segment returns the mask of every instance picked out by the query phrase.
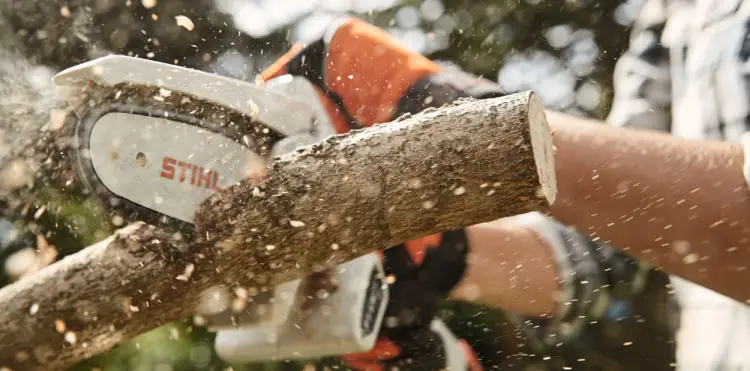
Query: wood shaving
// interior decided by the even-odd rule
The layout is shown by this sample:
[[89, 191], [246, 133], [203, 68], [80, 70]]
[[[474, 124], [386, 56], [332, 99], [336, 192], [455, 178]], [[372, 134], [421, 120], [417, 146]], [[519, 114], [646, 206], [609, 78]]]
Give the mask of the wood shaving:
[[191, 19], [185, 16], [181, 15], [180, 15], [175, 17], [175, 18], [177, 25], [183, 27], [189, 31], [193, 31], [194, 27], [194, 25]]

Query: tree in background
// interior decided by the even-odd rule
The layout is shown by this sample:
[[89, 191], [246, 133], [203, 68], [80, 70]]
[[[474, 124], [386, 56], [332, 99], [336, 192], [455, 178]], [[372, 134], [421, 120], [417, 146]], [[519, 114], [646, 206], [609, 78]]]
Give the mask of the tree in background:
[[[66, 3], [0, 0], [0, 31], [5, 31], [0, 47], [0, 100], [0, 111], [13, 114], [12, 118], [0, 119], [0, 139], [18, 137], [26, 130], [42, 129], [29, 124], [35, 117], [52, 112], [52, 122], [59, 103], [48, 103], [50, 92], [34, 87], [34, 79], [48, 78], [51, 72], [112, 52], [159, 60], [248, 80], [288, 49], [293, 42], [313, 40], [334, 17], [344, 14], [356, 15], [387, 30], [411, 48], [434, 59], [457, 64], [465, 70], [498, 81], [507, 91], [534, 90], [548, 107], [602, 119], [608, 111], [611, 99], [611, 77], [615, 62], [628, 43], [628, 29], [643, 0], [615, 1], [573, 0], [525, 0], [515, 1], [465, 0], [286, 0], [282, 1], [244, 0], [141, 0], [75, 0]], [[105, 237], [127, 221], [109, 217], [101, 207], [65, 181], [65, 170], [52, 161], [47, 170], [51, 181], [35, 189], [32, 197], [25, 194], [0, 197], [0, 258], [6, 259], [2, 285]], [[213, 353], [213, 335], [185, 320], [146, 333], [74, 368], [78, 370], [219, 370], [229, 368]], [[446, 303], [444, 315], [456, 333], [472, 342], [487, 368], [502, 365], [517, 349], [508, 348], [519, 336], [501, 312], [463, 303]], [[302, 370], [305, 363], [289, 362], [231, 366], [236, 370]], [[25, 155], [58, 159], [62, 154], [36, 150]], [[12, 106], [20, 91], [36, 92], [22, 100], [26, 105]], [[180, 15], [190, 18], [190, 26], [178, 25], [174, 17]], [[19, 68], [32, 77], [19, 81], [6, 77], [18, 75]], [[0, 168], [11, 161], [0, 148]], [[325, 365], [337, 365], [334, 360], [324, 360]]]

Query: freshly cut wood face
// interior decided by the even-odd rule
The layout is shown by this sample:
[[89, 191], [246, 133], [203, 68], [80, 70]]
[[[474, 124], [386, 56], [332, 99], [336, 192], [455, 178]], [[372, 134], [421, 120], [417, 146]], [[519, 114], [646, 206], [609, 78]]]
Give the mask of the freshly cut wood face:
[[557, 183], [555, 170], [554, 147], [551, 132], [542, 103], [536, 95], [532, 93], [529, 97], [529, 106], [528, 110], [529, 118], [529, 127], [531, 139], [539, 180], [543, 194], [550, 205], [555, 204], [557, 193]]

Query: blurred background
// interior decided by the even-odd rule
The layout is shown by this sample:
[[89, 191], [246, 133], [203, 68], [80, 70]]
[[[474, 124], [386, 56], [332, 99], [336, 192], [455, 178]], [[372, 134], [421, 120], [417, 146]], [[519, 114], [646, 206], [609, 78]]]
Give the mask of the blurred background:
[[[98, 0], [61, 2], [2, 1], [4, 27], [11, 27], [7, 37], [16, 38], [20, 46], [7, 39], [2, 47], [21, 50], [31, 63], [55, 71], [111, 51], [183, 65], [251, 81], [257, 73], [285, 52], [294, 41], [313, 41], [333, 18], [343, 14], [355, 15], [383, 28], [414, 50], [437, 60], [455, 63], [466, 70], [499, 82], [507, 91], [534, 90], [547, 107], [596, 118], [604, 118], [609, 110], [612, 92], [612, 75], [615, 62], [627, 46], [629, 29], [644, 0], [427, 0], [421, 1], [377, 0]], [[3, 205], [0, 223], [0, 258], [4, 259], [2, 285], [107, 236], [123, 222], [103, 217], [96, 205], [82, 198], [70, 197], [52, 187], [42, 192], [47, 203], [21, 210], [11, 205]], [[338, 368], [335, 360], [238, 365], [223, 364], [214, 354], [211, 335], [188, 320], [158, 328], [72, 369], [77, 370], [248, 370], [312, 370], [315, 364]], [[488, 369], [512, 369], [512, 358], [522, 356], [522, 346], [515, 343], [521, 335], [506, 319], [504, 313], [464, 303], [445, 303], [442, 314], [456, 333], [472, 344]], [[190, 18], [195, 28], [191, 33], [173, 23], [177, 13]], [[525, 370], [542, 369], [526, 365]]]

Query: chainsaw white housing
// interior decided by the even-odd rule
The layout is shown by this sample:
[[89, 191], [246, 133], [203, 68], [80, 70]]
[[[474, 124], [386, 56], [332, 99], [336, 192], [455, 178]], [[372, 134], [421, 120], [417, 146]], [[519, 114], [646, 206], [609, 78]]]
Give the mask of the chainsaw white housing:
[[180, 66], [145, 59], [119, 55], [110, 55], [74, 66], [55, 75], [52, 80], [54, 84], [60, 87], [65, 99], [74, 107], [79, 106], [81, 97], [86, 96], [80, 92], [88, 87], [91, 82], [104, 86], [114, 86], [123, 83], [161, 88], [185, 94], [223, 106], [232, 108], [251, 117], [256, 117], [267, 126], [286, 136], [291, 136], [301, 132], [309, 132], [316, 118], [315, 110], [308, 104], [254, 84], [243, 81]]
[[332, 135], [336, 134], [327, 111], [321, 102], [315, 88], [306, 78], [297, 76], [288, 75], [284, 75], [265, 82], [264, 88], [277, 92], [288, 98], [303, 102], [311, 107], [316, 115], [316, 119], [312, 129], [305, 132], [301, 131], [294, 135], [283, 139], [274, 146], [272, 155], [278, 155], [289, 152], [302, 146], [319, 141]]
[[[176, 117], [155, 103], [146, 107], [127, 107], [119, 111], [105, 107], [91, 107], [85, 91], [95, 85], [99, 88], [115, 87], [121, 84], [154, 87], [186, 95], [245, 113], [284, 137], [272, 145], [271, 154], [281, 154], [334, 134], [330, 120], [313, 86], [304, 78], [285, 76], [269, 81], [263, 87], [209, 73], [143, 59], [114, 55], [87, 62], [59, 73], [52, 79], [71, 106], [78, 108], [79, 121], [76, 127], [75, 143], [77, 167], [88, 187], [96, 192], [103, 187], [111, 200], [117, 197], [135, 203], [137, 210], [148, 209], [161, 217], [166, 215], [191, 225], [196, 207], [214, 192], [240, 181], [267, 161], [235, 138], [209, 130], [199, 122], [201, 118]], [[255, 312], [244, 321], [231, 315], [228, 322], [208, 322], [210, 329], [217, 331], [216, 348], [219, 355], [229, 361], [238, 362], [314, 358], [370, 350], [374, 346], [389, 298], [379, 255], [372, 253], [335, 267], [332, 274], [341, 287], [332, 294], [318, 298], [312, 312], [300, 317], [306, 298], [301, 292], [309, 278], [283, 283], [250, 304]], [[454, 351], [449, 359], [458, 359]]]
[[234, 138], [209, 130], [199, 124], [200, 120], [194, 117], [178, 117], [166, 111], [160, 113], [157, 99], [145, 106], [114, 109], [116, 102], [98, 102], [102, 106], [91, 107], [85, 92], [92, 87], [116, 89], [121, 84], [161, 88], [168, 94], [178, 92], [199, 100], [234, 109], [251, 117], [284, 137], [271, 144], [271, 155], [278, 155], [318, 141], [334, 133], [330, 121], [310, 82], [305, 79], [286, 76], [269, 82], [266, 87], [205, 72], [150, 60], [119, 55], [111, 55], [84, 63], [65, 70], [53, 77], [53, 81], [70, 105], [78, 109], [79, 118], [73, 143], [76, 149], [76, 164], [85, 186], [95, 192], [121, 198], [138, 205], [138, 217], [145, 218], [147, 214], [140, 206], [159, 217], [162, 215], [193, 224], [194, 214], [200, 203], [218, 190], [226, 188], [257, 172], [266, 165], [267, 160]]
[[[340, 287], [337, 291], [325, 297], [320, 297], [311, 313], [300, 320], [296, 319], [305, 298], [300, 295], [295, 295], [296, 300], [291, 303], [285, 300], [274, 303], [276, 314], [286, 313], [274, 321], [238, 328], [218, 328], [215, 347], [220, 357], [229, 362], [248, 362], [274, 360], [307, 359], [371, 350], [375, 344], [389, 298], [382, 265], [379, 256], [374, 252], [335, 267], [332, 272]], [[283, 319], [283, 323], [277, 323], [278, 319]], [[295, 287], [300, 288], [301, 280]], [[282, 305], [291, 305], [281, 309]]]

